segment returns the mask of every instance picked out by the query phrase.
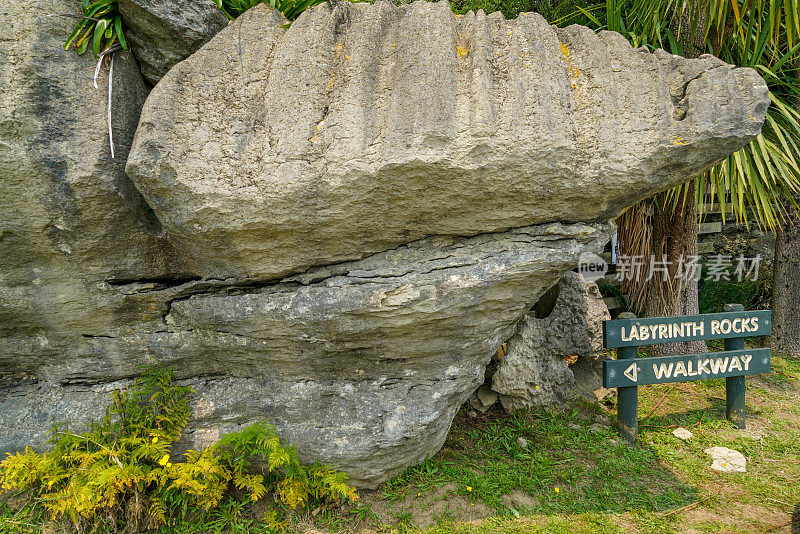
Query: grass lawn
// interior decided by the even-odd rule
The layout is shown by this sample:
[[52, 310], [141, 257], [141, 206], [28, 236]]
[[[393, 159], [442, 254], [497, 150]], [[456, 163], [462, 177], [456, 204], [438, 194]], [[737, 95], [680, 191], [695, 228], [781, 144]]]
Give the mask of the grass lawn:
[[[640, 443], [632, 448], [619, 439], [613, 427], [615, 406], [586, 403], [568, 411], [506, 414], [497, 408], [480, 415], [465, 407], [458, 415], [444, 447], [438, 454], [371, 492], [361, 492], [359, 505], [321, 507], [292, 516], [289, 533], [405, 534], [412, 531], [433, 534], [611, 533], [624, 532], [665, 533], [800, 533], [800, 361], [772, 355], [772, 373], [747, 378], [748, 429], [738, 430], [725, 420], [724, 379], [639, 387]], [[159, 530], [163, 533], [265, 533], [270, 531], [260, 520], [265, 510], [261, 503], [251, 506], [232, 499], [214, 513]], [[0, 500], [0, 534], [23, 532], [63, 532], [62, 528], [7, 497]], [[744, 453], [748, 472], [723, 474], [709, 469], [711, 462], [704, 450], [712, 446], [725, 446]], [[672, 431], [679, 426], [689, 429], [695, 437], [685, 442], [673, 436]]]
[[[771, 374], [747, 378], [748, 429], [736, 430], [725, 418], [725, 379], [639, 387], [640, 444], [632, 448], [621, 441], [607, 420], [615, 420], [615, 407], [585, 404], [572, 411], [505, 414], [498, 409], [479, 416], [465, 408], [458, 415], [444, 448], [437, 455], [372, 492], [362, 492], [362, 502], [357, 508], [322, 510], [298, 519], [295, 528], [300, 532], [404, 533], [421, 530], [430, 534], [630, 532], [661, 533], [800, 533], [800, 362], [773, 355]], [[747, 460], [747, 473], [720, 473], [709, 468], [711, 462], [704, 449], [721, 445], [742, 452]], [[695, 437], [686, 442], [674, 437], [671, 431], [680, 426], [689, 429]], [[520, 446], [519, 437], [527, 441], [527, 447]]]

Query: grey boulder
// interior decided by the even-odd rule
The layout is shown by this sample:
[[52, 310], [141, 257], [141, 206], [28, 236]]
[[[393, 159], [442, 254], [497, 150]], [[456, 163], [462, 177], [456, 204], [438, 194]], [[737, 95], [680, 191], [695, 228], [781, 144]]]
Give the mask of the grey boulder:
[[196, 51], [229, 23], [228, 19], [212, 0], [118, 0], [119, 10], [125, 23], [127, 40], [139, 62], [143, 76], [153, 84], [157, 83], [170, 68]]
[[166, 73], [148, 97], [127, 166], [136, 188], [122, 168], [147, 90], [131, 54], [115, 55], [114, 129], [118, 159], [110, 159], [105, 121], [106, 82], [94, 91], [90, 79], [95, 60], [60, 49], [73, 21], [37, 15], [52, 10], [77, 13], [76, 5], [65, 0], [38, 5], [15, 0], [0, 7], [0, 23], [15, 39], [1, 40], [0, 175], [0, 446], [2, 452], [40, 443], [51, 422], [66, 419], [73, 427], [100, 413], [110, 391], [127, 385], [143, 365], [166, 364], [197, 391], [183, 447], [199, 447], [247, 423], [269, 419], [307, 460], [320, 459], [345, 469], [359, 486], [371, 487], [437, 451], [456, 411], [483, 380], [485, 365], [533, 304], [586, 252], [599, 252], [612, 232], [606, 221], [627, 204], [676, 183], [742, 145], [758, 132], [768, 102], [763, 81], [749, 69], [735, 69], [709, 58], [687, 61], [631, 49], [618, 36], [574, 27], [557, 31], [532, 14], [511, 22], [481, 14], [454, 17], [446, 4], [323, 4], [303, 14], [288, 30], [282, 15], [264, 5], [252, 9]]
[[454, 16], [447, 2], [401, 5], [380, 1], [374, 4], [345, 2], [321, 4], [303, 13], [287, 30], [283, 15], [263, 4], [248, 11], [162, 78], [147, 100], [126, 169], [178, 247], [200, 259], [209, 276], [275, 278], [320, 265], [356, 259], [431, 235], [474, 235], [554, 221], [607, 221], [636, 201], [684, 181], [744, 145], [759, 133], [769, 102], [766, 84], [753, 69], [732, 67], [709, 55], [690, 60], [631, 47], [620, 34], [573, 26], [558, 30], [536, 13], [505, 21], [500, 13]]
[[66, 417], [72, 422], [81, 421], [82, 409], [96, 415], [110, 389], [121, 387], [141, 363], [168, 363], [197, 393], [183, 446], [197, 448], [211, 444], [222, 434], [265, 419], [275, 424], [285, 439], [296, 444], [303, 460], [321, 459], [346, 471], [358, 487], [371, 487], [434, 454], [442, 445], [457, 409], [483, 380], [484, 368], [501, 343], [508, 338], [530, 305], [587, 251], [599, 251], [610, 237], [611, 225], [554, 223], [468, 238], [431, 237], [356, 261], [318, 268], [277, 281], [259, 283], [237, 279], [188, 281], [184, 283], [146, 282], [96, 286], [99, 295], [139, 316], [137, 321], [82, 326], [71, 338], [74, 348], [63, 347], [62, 359], [37, 370], [38, 380], [17, 381], [0, 396], [0, 430], [5, 448], [22, 448], [41, 422]]

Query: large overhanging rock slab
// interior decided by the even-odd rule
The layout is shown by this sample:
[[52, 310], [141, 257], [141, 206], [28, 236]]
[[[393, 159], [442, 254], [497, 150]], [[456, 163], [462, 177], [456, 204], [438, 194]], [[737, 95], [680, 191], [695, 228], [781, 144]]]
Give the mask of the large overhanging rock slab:
[[[106, 324], [77, 338], [61, 360], [44, 367], [38, 381], [20, 381], [0, 391], [0, 450], [21, 449], [45, 421], [67, 417], [72, 423], [99, 412], [109, 389], [122, 386], [141, 364], [159, 362], [171, 365], [197, 392], [185, 445], [199, 448], [250, 422], [270, 420], [287, 440], [295, 443], [304, 460], [322, 459], [346, 471], [357, 486], [370, 487], [435, 453], [442, 445], [457, 409], [483, 379], [485, 365], [528, 309], [586, 251], [599, 251], [611, 236], [611, 224], [550, 224], [467, 238], [431, 237], [356, 261], [319, 268], [274, 282], [249, 283], [238, 280], [196, 280], [177, 284], [136, 282], [96, 287], [97, 299], [112, 302], [111, 309], [126, 311], [132, 322]], [[14, 340], [0, 338], [0, 353]]]
[[456, 411], [483, 380], [485, 364], [535, 300], [586, 250], [600, 250], [610, 237], [611, 225], [553, 224], [467, 238], [428, 238], [354, 262], [314, 270], [244, 294], [226, 294], [225, 288], [173, 296], [165, 321], [179, 336], [182, 331], [204, 348], [206, 365], [220, 361], [232, 378], [221, 381], [211, 380], [198, 401], [205, 415], [196, 422], [196, 440], [218, 437], [220, 431], [269, 415], [288, 439], [295, 442], [306, 459], [322, 458], [346, 471], [357, 486], [370, 487], [436, 453], [444, 442]]
[[355, 259], [430, 235], [472, 235], [552, 221], [604, 221], [618, 214], [625, 206], [683, 181], [750, 141], [760, 130], [769, 101], [765, 82], [751, 69], [734, 68], [710, 56], [690, 60], [630, 47], [622, 35], [575, 26], [559, 30], [534, 13], [507, 22], [499, 13], [454, 16], [446, 2], [405, 4], [324, 3], [306, 12], [287, 29], [282, 15], [263, 4], [249, 11], [165, 75], [146, 100], [127, 170], [177, 245], [198, 258], [210, 275], [275, 278], [322, 264]]

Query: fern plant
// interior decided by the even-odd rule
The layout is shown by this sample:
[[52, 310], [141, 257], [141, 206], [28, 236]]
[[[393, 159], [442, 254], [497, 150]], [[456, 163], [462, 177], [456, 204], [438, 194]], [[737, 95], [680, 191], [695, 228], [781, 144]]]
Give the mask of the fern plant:
[[[357, 500], [355, 490], [346, 483], [346, 475], [318, 462], [309, 466], [301, 465], [294, 446], [284, 447], [274, 427], [265, 423], [257, 423], [224, 437], [217, 443], [201, 451], [187, 450], [183, 462], [173, 461], [170, 450], [187, 424], [190, 414], [188, 399], [191, 388], [176, 385], [171, 370], [151, 369], [146, 372], [125, 392], [116, 392], [103, 418], [90, 424], [82, 433], [75, 433], [58, 425], [53, 428], [49, 452], [37, 453], [27, 447], [24, 453], [10, 454], [0, 464], [0, 490], [28, 491], [53, 519], [67, 519], [80, 528], [108, 522], [112, 526], [124, 524], [131, 532], [168, 524], [169, 518], [185, 515], [188, 510], [215, 511], [214, 521], [221, 521], [230, 511], [239, 509], [240, 496], [253, 503], [270, 496], [290, 509], [317, 501]], [[276, 510], [271, 510], [262, 524], [275, 531], [284, 524]]]
[[65, 51], [74, 45], [79, 55], [83, 54], [91, 42], [94, 56], [98, 58], [102, 50], [106, 50], [118, 42], [124, 50], [128, 50], [123, 30], [122, 18], [118, 10], [117, 0], [99, 0], [90, 4], [88, 0], [82, 0], [82, 16], [65, 42]]

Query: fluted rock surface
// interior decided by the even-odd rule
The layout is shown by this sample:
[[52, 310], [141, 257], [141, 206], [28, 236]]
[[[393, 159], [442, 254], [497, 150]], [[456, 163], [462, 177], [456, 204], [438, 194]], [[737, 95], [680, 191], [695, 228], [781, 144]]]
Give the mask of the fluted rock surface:
[[534, 13], [507, 22], [500, 14], [454, 16], [447, 3], [418, 2], [398, 7], [388, 2], [322, 4], [306, 12], [286, 30], [283, 16], [263, 4], [247, 12], [163, 78], [146, 101], [127, 169], [177, 245], [199, 257], [214, 276], [246, 275], [272, 279], [316, 265], [355, 259], [430, 235], [471, 235], [557, 220], [566, 222], [607, 220], [634, 202], [685, 180], [750, 141], [759, 132], [769, 101], [765, 82], [751, 69], [737, 69], [710, 56], [690, 60], [630, 47], [622, 35], [575, 26], [559, 30]]

